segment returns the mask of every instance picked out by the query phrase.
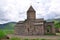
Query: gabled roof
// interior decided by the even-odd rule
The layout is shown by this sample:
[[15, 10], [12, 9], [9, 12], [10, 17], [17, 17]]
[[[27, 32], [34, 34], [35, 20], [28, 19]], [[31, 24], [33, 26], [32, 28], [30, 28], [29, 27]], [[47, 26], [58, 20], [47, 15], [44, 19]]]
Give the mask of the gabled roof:
[[36, 12], [35, 11], [34, 9], [31, 5], [28, 10], [27, 11], [27, 12], [32, 11]]

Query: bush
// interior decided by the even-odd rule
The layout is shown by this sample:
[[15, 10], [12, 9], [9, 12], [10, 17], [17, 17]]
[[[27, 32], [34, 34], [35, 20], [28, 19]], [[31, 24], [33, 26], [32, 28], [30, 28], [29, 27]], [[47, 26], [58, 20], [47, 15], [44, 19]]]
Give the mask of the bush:
[[23, 40], [30, 40], [27, 38], [25, 39]]
[[40, 40], [38, 38], [36, 39], [30, 39], [33, 40]]
[[2, 30], [0, 30], [0, 39], [4, 38], [6, 35], [4, 31]]
[[47, 40], [45, 39], [40, 39], [43, 40]]
[[27, 38], [23, 40], [40, 40], [38, 38], [36, 39], [30, 39]]
[[17, 37], [14, 37], [9, 40], [21, 40], [21, 39]]

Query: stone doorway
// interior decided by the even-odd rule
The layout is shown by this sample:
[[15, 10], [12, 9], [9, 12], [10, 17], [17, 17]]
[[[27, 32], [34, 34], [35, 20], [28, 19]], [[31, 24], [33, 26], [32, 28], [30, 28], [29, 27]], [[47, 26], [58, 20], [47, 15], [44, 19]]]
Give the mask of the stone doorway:
[[52, 32], [52, 28], [49, 24], [47, 27], [47, 34], [50, 34]]

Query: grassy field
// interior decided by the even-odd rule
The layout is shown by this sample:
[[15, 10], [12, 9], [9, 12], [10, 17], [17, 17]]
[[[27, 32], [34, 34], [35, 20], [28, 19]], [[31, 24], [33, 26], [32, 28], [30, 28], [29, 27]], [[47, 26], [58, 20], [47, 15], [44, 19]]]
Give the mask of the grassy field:
[[[22, 38], [16, 37], [12, 37], [8, 40], [54, 40], [56, 39], [52, 39], [40, 38], [31, 38], [33, 39], [26, 38]], [[13, 30], [1, 29], [6, 35], [10, 34], [14, 34], [14, 30]], [[57, 33], [57, 35], [60, 35], [60, 33]], [[60, 38], [59, 38], [55, 40], [60, 40]]]
[[3, 31], [7, 34], [13, 34], [14, 32], [14, 30], [5, 30]]
[[2, 29], [1, 30], [6, 34], [13, 34], [14, 32], [14, 30]]

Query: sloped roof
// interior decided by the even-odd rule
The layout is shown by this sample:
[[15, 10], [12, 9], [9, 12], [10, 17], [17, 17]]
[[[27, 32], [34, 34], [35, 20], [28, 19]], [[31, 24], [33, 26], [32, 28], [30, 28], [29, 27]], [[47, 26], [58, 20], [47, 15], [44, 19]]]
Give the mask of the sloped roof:
[[31, 6], [30, 6], [27, 12], [31, 11], [35, 11], [33, 7]]

